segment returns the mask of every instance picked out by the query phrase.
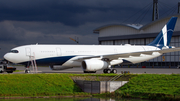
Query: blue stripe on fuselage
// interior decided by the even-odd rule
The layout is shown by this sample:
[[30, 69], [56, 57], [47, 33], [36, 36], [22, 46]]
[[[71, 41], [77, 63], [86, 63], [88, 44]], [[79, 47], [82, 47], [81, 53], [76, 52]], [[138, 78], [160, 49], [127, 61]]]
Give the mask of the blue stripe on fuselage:
[[[63, 64], [70, 59], [76, 56], [61, 56], [59, 57], [52, 57], [48, 58], [38, 59], [36, 61], [37, 65], [62, 65]], [[28, 63], [29, 62], [29, 64], [32, 62], [29, 61], [26, 62], [20, 63], [18, 64], [22, 64], [27, 65]]]

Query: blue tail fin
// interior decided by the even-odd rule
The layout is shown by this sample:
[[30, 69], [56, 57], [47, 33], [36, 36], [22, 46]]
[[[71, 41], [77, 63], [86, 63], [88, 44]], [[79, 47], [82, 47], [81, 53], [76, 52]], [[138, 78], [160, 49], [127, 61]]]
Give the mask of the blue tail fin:
[[167, 24], [163, 27], [161, 31], [155, 39], [149, 44], [147, 45], [156, 46], [163, 46], [161, 47], [165, 46], [169, 46], [171, 39], [174, 29], [177, 19], [177, 17], [172, 17]]

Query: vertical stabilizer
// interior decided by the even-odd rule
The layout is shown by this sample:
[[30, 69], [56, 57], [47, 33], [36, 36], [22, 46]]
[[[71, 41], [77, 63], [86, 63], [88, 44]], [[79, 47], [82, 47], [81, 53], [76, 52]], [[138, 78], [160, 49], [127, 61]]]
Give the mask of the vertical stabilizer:
[[161, 47], [165, 46], [169, 46], [171, 39], [175, 26], [177, 19], [177, 17], [172, 17], [168, 22], [162, 29], [161, 31], [155, 39], [149, 44], [147, 45], [156, 46], [163, 46]]

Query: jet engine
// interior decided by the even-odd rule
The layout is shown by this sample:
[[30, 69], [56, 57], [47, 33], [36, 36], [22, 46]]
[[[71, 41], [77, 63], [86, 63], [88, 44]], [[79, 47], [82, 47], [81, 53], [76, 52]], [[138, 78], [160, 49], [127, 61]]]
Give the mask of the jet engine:
[[93, 59], [89, 59], [82, 61], [82, 67], [84, 71], [95, 71], [108, 68], [109, 64], [106, 62], [101, 60]]
[[58, 65], [52, 65], [48, 67], [52, 70], [63, 70], [72, 68], [74, 67], [69, 67]]

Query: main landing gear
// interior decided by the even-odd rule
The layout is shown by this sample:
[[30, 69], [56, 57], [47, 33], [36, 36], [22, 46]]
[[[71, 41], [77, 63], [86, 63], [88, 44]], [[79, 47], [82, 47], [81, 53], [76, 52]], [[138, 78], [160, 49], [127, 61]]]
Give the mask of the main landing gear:
[[117, 71], [116, 69], [104, 69], [103, 72], [106, 73], [115, 73], [116, 75]]

